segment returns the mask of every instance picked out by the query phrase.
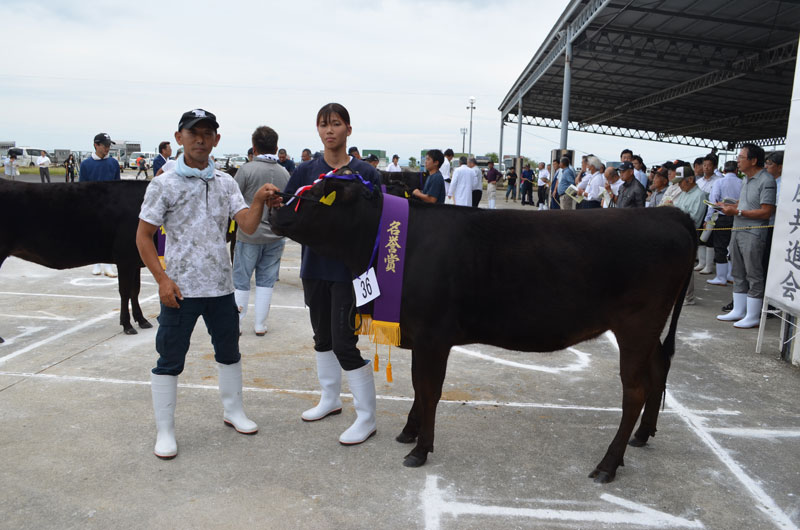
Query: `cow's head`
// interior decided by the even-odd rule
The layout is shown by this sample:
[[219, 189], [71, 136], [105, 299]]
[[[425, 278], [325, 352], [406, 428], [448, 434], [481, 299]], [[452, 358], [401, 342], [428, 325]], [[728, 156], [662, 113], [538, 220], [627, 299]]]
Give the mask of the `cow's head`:
[[274, 234], [288, 237], [310, 248], [320, 255], [338, 259], [355, 271], [366, 266], [370, 258], [377, 233], [381, 206], [381, 191], [373, 188], [372, 183], [365, 182], [359, 175], [354, 175], [345, 167], [334, 174], [326, 175], [309, 187], [299, 189], [294, 196], [284, 196], [282, 206], [271, 213], [269, 219]]

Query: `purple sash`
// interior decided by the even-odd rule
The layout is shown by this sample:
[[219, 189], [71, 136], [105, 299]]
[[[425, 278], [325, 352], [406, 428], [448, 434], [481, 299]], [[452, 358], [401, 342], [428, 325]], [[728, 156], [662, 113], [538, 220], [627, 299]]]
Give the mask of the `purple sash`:
[[390, 195], [383, 194], [383, 207], [379, 228], [379, 249], [376, 267], [376, 276], [381, 293], [374, 303], [374, 311], [371, 326], [371, 335], [374, 342], [384, 344], [400, 346], [400, 330], [399, 326], [408, 221], [409, 206], [408, 200]]

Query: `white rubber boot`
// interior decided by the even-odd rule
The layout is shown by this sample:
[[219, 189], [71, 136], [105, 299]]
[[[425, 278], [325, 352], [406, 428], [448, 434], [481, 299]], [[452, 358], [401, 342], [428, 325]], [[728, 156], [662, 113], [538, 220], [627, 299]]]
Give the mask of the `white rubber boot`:
[[240, 290], [234, 290], [235, 303], [239, 312], [239, 324], [240, 334], [241, 336], [242, 323], [247, 313], [250, 293], [250, 291]]
[[705, 248], [706, 254], [705, 266], [701, 271], [700, 269], [700, 274], [710, 274], [714, 273], [714, 251], [713, 247], [700, 247]]
[[715, 278], [707, 280], [707, 283], [714, 285], [720, 285], [724, 286], [727, 285], [728, 263], [720, 264], [719, 263], [715, 264], [716, 268], [716, 274]]
[[734, 307], [728, 314], [717, 315], [717, 319], [721, 321], [739, 321], [745, 317], [747, 310], [747, 302], [748, 298], [746, 293], [733, 293], [733, 299]]
[[218, 363], [219, 389], [224, 411], [223, 419], [225, 424], [234, 428], [238, 432], [244, 434], [256, 434], [258, 431], [258, 426], [254, 422], [247, 418], [243, 410], [242, 397], [242, 363], [240, 361], [231, 365], [225, 365]]
[[94, 275], [101, 275], [102, 273], [102, 271], [101, 264], [95, 264], [93, 268], [92, 273]]
[[103, 264], [103, 269], [104, 275], [108, 277], [115, 278], [117, 277], [117, 272], [116, 272], [113, 264]]
[[177, 454], [177, 446], [174, 428], [174, 415], [176, 404], [178, 376], [160, 375], [151, 373], [151, 390], [157, 430], [157, 438], [153, 454], [162, 459], [173, 459]]
[[761, 311], [762, 311], [763, 299], [747, 297], [746, 304], [746, 316], [740, 321], [733, 323], [735, 327], [744, 329], [757, 327], [760, 325]]
[[342, 374], [341, 366], [333, 351], [316, 352], [317, 360], [317, 373], [321, 389], [321, 397], [319, 403], [314, 407], [303, 412], [301, 416], [303, 420], [308, 422], [320, 420], [330, 415], [340, 414], [342, 410], [342, 403], [340, 397]]
[[697, 254], [698, 264], [694, 268], [695, 271], [699, 271], [704, 269], [706, 264], [706, 254], [704, 251], [704, 247], [700, 246], [697, 250]]
[[355, 370], [345, 372], [347, 376], [357, 415], [357, 419], [339, 438], [340, 443], [344, 445], [356, 445], [365, 441], [377, 432], [376, 423], [376, 393], [375, 389], [372, 363], [368, 362], [365, 366]]
[[255, 301], [254, 305], [255, 321], [254, 329], [256, 335], [261, 336], [265, 335], [267, 331], [266, 322], [269, 312], [273, 288], [269, 287], [260, 287], [256, 286], [255, 293]]

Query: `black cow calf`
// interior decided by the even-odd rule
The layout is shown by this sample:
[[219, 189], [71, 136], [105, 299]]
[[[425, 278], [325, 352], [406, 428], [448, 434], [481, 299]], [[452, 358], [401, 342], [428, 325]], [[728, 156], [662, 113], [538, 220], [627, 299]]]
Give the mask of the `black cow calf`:
[[97, 263], [116, 263], [118, 270], [118, 283], [121, 300], [120, 322], [126, 334], [138, 333], [131, 325], [128, 307], [129, 301], [134, 319], [141, 328], [152, 328], [151, 324], [143, 316], [138, 300], [140, 289], [140, 268], [143, 267], [135, 242], [139, 213], [148, 181], [91, 182], [72, 184], [50, 184], [46, 186], [0, 180], [0, 265], [10, 255], [54, 269], [66, 269]]
[[[623, 461], [626, 444], [644, 407], [641, 423], [629, 444], [641, 447], [653, 436], [674, 348], [677, 322], [692, 269], [696, 246], [695, 228], [688, 216], [674, 208], [531, 212], [477, 209], [410, 202], [400, 326], [403, 347], [412, 349], [412, 378], [415, 394], [407, 422], [397, 441], [416, 444], [403, 463], [411, 467], [421, 466], [433, 450], [435, 410], [440, 398], [450, 349], [455, 345], [482, 343], [514, 350], [547, 352], [559, 350], [595, 337], [608, 330], [614, 331], [620, 347], [620, 371], [623, 390], [622, 417], [618, 431], [603, 458], [590, 475], [596, 482], [610, 482]], [[372, 192], [358, 182], [326, 179], [307, 191], [299, 206], [284, 207], [271, 213], [272, 230], [311, 247], [317, 253], [343, 261], [354, 275], [363, 273], [368, 267], [378, 229], [383, 199], [379, 190]], [[312, 200], [336, 191], [336, 200], [329, 206]], [[659, 339], [671, 311], [673, 316], [663, 345]], [[508, 283], [522, 273], [528, 281]], [[526, 315], [523, 322], [507, 315]]]

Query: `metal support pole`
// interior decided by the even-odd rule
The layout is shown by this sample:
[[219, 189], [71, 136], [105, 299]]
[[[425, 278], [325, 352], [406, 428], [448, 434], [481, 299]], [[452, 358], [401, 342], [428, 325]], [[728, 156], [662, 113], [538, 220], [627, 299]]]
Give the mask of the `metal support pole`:
[[[500, 137], [499, 152], [499, 163], [503, 165], [503, 144], [504, 122], [504, 118], [502, 114], [501, 115]], [[506, 170], [509, 168], [505, 168]]]
[[461, 152], [463, 153], [465, 149], [465, 141], [467, 130], [467, 128], [462, 128], [461, 127], [460, 132], [462, 135], [462, 150]]
[[[519, 161], [521, 158], [521, 148], [522, 126], [522, 101], [521, 97], [518, 103], [517, 116], [518, 123], [517, 132], [517, 137], [516, 156]], [[521, 169], [521, 163], [520, 166]]]
[[569, 118], [570, 95], [571, 77], [572, 45], [571, 41], [572, 37], [571, 31], [568, 26], [566, 37], [564, 72], [563, 86], [562, 103], [561, 128], [560, 149], [563, 150], [567, 149], [567, 141]]

